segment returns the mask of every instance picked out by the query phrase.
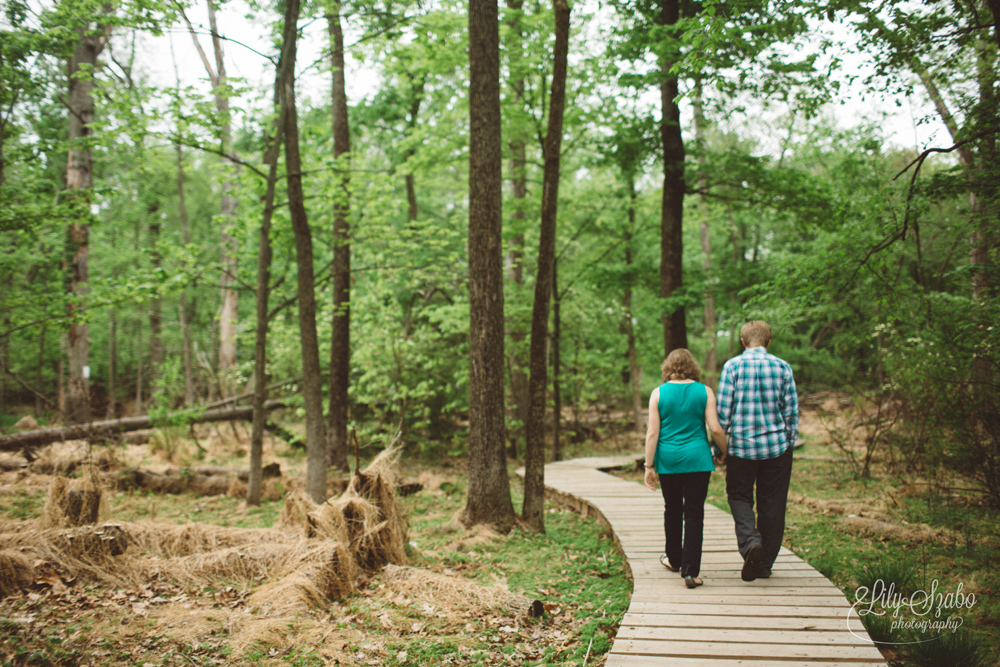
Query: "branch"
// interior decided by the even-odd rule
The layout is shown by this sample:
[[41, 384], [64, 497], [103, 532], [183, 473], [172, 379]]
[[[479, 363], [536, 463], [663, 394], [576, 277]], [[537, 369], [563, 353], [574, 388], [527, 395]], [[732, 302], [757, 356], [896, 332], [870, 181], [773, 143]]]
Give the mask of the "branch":
[[161, 135], [166, 137], [172, 142], [191, 148], [223, 157], [241, 166], [245, 167], [255, 174], [265, 179], [267, 176], [261, 169], [231, 153], [228, 153], [221, 149], [216, 149], [186, 140], [176, 135]]
[[208, 74], [214, 90], [219, 84], [219, 78], [215, 71], [213, 70], [205, 52], [201, 45], [194, 27], [184, 12], [183, 6], [177, 3], [177, 7], [181, 16], [186, 24], [189, 32], [199, 55]]
[[4, 372], [11, 376], [15, 380], [26, 390], [43, 401], [51, 407], [61, 414], [63, 414], [59, 407], [46, 397], [34, 389], [9, 368], [5, 360], [0, 357], [0, 366]]

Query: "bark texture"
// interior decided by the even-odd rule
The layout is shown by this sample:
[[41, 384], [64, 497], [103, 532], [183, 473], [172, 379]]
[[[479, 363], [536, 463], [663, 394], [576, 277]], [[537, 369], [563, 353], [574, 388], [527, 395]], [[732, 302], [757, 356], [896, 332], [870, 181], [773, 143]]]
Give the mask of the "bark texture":
[[[662, 114], [660, 126], [663, 155], [664, 176], [662, 194], [660, 285], [660, 297], [669, 298], [682, 287], [683, 222], [683, 201], [685, 190], [684, 167], [685, 149], [681, 132], [679, 107], [676, 101], [678, 94], [678, 78], [669, 72], [674, 63], [674, 56], [669, 53], [662, 58], [662, 78], [660, 87]], [[664, 345], [664, 356], [668, 355], [673, 349], [688, 347], [684, 307], [678, 307], [663, 313]], [[660, 24], [667, 26], [676, 24], [679, 18], [679, 0], [661, 0]]]
[[547, 387], [547, 354], [549, 308], [555, 261], [555, 246], [562, 131], [567, 69], [570, 11], [567, 0], [553, 0], [553, 11], [555, 19], [555, 39], [549, 116], [544, 149], [543, 188], [539, 250], [532, 318], [530, 350], [529, 403], [526, 437], [523, 519], [532, 529], [544, 531], [544, 466], [545, 458], [544, 435], [544, 421]]
[[280, 89], [285, 138], [285, 156], [287, 175], [287, 195], [296, 248], [298, 307], [303, 376], [302, 388], [305, 400], [307, 457], [307, 474], [306, 491], [315, 502], [320, 503], [326, 501], [326, 449], [325, 426], [322, 408], [322, 388], [316, 318], [315, 284], [312, 239], [304, 203], [295, 93], [295, 66], [298, 16], [300, 12], [300, 0], [287, 0], [284, 21], [281, 81]]
[[[702, 80], [698, 78], [695, 83], [695, 93], [693, 97], [693, 108], [699, 169], [698, 180], [698, 208], [701, 219], [699, 228], [701, 248], [704, 255], [703, 268], [707, 277], [711, 278], [712, 272], [710, 225], [710, 210], [707, 197], [708, 184], [706, 171], [705, 122], [703, 100]], [[708, 346], [704, 367], [704, 382], [714, 389], [717, 385], [717, 328], [714, 291], [710, 285], [706, 290], [704, 310], [704, 330]]]
[[468, 497], [463, 519], [468, 524], [491, 524], [505, 532], [511, 528], [515, 519], [506, 468], [503, 369], [503, 290], [501, 130], [499, 70], [499, 25], [497, 0], [469, 0], [470, 108], [469, 237], [470, 358]]
[[344, 57], [344, 43], [339, 4], [334, 6], [327, 16], [332, 49], [332, 71], [333, 77], [332, 100], [333, 145], [338, 191], [335, 196], [333, 231], [334, 238], [332, 339], [331, 344], [328, 423], [328, 463], [344, 471], [350, 470], [347, 458], [348, 444], [348, 390], [350, 370], [350, 277], [351, 255], [349, 212], [349, 159], [350, 143]]

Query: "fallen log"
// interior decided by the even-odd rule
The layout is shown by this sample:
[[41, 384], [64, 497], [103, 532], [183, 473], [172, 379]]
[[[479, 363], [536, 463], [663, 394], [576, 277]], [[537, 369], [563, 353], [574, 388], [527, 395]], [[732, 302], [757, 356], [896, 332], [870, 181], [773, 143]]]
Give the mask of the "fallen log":
[[[0, 452], [6, 452], [32, 449], [58, 441], [87, 439], [94, 440], [109, 439], [121, 433], [136, 431], [156, 427], [157, 425], [183, 419], [190, 423], [201, 423], [251, 419], [253, 410], [252, 406], [242, 406], [233, 408], [207, 410], [203, 412], [185, 411], [170, 414], [158, 419], [147, 415], [68, 426], [35, 430], [0, 436]], [[264, 405], [268, 411], [286, 406], [283, 401], [269, 401]]]
[[[248, 481], [249, 470], [209, 466], [187, 468], [175, 468], [160, 472], [137, 469], [121, 470], [116, 477], [118, 489], [139, 489], [156, 493], [177, 494], [187, 492], [205, 496], [226, 495], [233, 480]], [[273, 463], [263, 467], [263, 478], [281, 477], [280, 464]]]

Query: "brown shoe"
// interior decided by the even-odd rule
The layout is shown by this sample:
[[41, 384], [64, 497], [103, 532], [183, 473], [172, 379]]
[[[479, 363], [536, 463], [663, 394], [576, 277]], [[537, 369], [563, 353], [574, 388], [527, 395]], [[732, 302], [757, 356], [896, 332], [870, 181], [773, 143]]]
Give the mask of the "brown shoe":
[[762, 549], [761, 545], [753, 545], [747, 552], [741, 573], [741, 577], [743, 581], [748, 582], [754, 581], [757, 577], [757, 570], [760, 564], [760, 560], [762, 553]]
[[771, 575], [771, 568], [766, 567], [759, 565], [755, 571], [756, 577], [760, 579], [769, 579]]

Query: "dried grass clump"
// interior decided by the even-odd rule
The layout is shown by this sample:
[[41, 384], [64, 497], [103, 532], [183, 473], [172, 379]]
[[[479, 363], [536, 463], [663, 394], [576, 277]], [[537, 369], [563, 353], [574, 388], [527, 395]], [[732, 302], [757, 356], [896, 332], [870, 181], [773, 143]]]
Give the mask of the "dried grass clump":
[[389, 564], [385, 566], [382, 580], [389, 590], [400, 595], [417, 598], [440, 607], [464, 609], [475, 607], [518, 616], [538, 617], [545, 611], [541, 601], [496, 587], [487, 587], [461, 577], [447, 575], [416, 568]]
[[107, 501], [105, 495], [105, 485], [95, 468], [89, 467], [80, 478], [70, 480], [64, 477], [55, 477], [50, 485], [42, 513], [42, 526], [46, 528], [75, 527], [97, 523], [103, 515], [107, 515]]
[[130, 536], [131, 541], [138, 549], [163, 558], [183, 557], [237, 547], [289, 542], [289, 536], [283, 532], [267, 528], [243, 528], [225, 527], [208, 524], [166, 525], [154, 522], [137, 522], [123, 525]]
[[288, 565], [283, 576], [261, 586], [249, 598], [250, 604], [270, 612], [282, 612], [326, 606], [330, 600], [340, 598], [354, 591], [357, 574], [356, 563], [348, 550], [339, 541], [323, 540], [302, 550], [294, 563]]
[[[284, 486], [281, 482], [280, 478], [269, 477], [262, 480], [261, 497], [262, 500], [275, 501], [281, 499], [285, 492]], [[226, 492], [227, 497], [240, 498], [246, 498], [248, 491], [248, 482], [237, 477], [232, 479]]]
[[301, 541], [293, 544], [257, 544], [234, 547], [187, 556], [163, 559], [155, 558], [146, 561], [145, 566], [150, 577], [172, 580], [182, 584], [196, 587], [215, 584], [221, 581], [244, 586], [255, 585], [261, 581], [287, 572], [289, 568], [299, 563], [304, 553], [308, 553], [309, 545]]
[[106, 524], [101, 526], [87, 526], [70, 529], [24, 529], [14, 533], [0, 534], [0, 542], [9, 550], [15, 550], [27, 558], [37, 560], [46, 560], [58, 565], [58, 569], [73, 577], [80, 577], [117, 586], [135, 584], [143, 579], [134, 570], [131, 559], [124, 555], [128, 545], [128, 537], [121, 524]]
[[286, 494], [284, 504], [278, 520], [278, 526], [284, 528], [291, 528], [295, 527], [304, 529], [309, 514], [319, 507], [304, 491], [296, 490]]
[[31, 584], [34, 571], [31, 560], [24, 554], [12, 549], [0, 550], [0, 599], [15, 593]]

